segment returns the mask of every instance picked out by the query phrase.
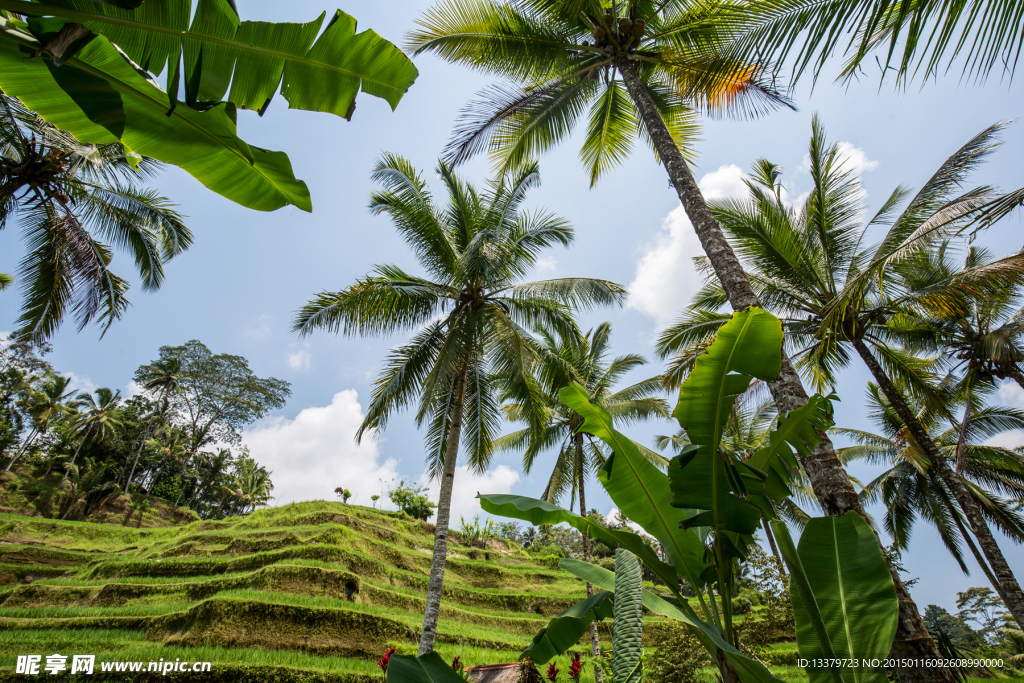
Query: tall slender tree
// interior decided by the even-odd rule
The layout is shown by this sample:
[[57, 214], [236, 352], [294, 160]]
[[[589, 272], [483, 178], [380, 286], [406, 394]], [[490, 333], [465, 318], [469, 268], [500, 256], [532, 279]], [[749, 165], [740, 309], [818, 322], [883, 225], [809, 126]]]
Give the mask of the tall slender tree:
[[[800, 349], [798, 365], [819, 389], [833, 386], [835, 370], [849, 362], [851, 349], [866, 365], [879, 388], [922, 449], [925, 457], [954, 495], [1002, 588], [1000, 596], [1018, 621], [1024, 619], [1024, 594], [976, 503], [896, 385], [904, 386], [922, 400], [941, 406], [941, 397], [932, 394], [930, 362], [897, 348], [902, 327], [894, 322], [902, 313], [924, 315], [943, 308], [964, 311], [971, 300], [999, 294], [1024, 278], [1024, 253], [987, 263], [978, 263], [953, 273], [934, 273], [925, 280], [900, 276], [908, 272], [918, 273], [929, 252], [969, 225], [977, 210], [999, 196], [990, 186], [961, 191], [967, 175], [997, 146], [998, 123], [981, 132], [948, 159], [913, 198], [908, 188], [898, 187], [870, 220], [861, 223], [862, 199], [858, 178], [844, 165], [837, 145], [828, 142], [822, 125], [815, 118], [809, 153], [813, 191], [800, 211], [786, 206], [781, 194], [781, 169], [764, 160], [757, 163], [753, 178], [748, 182], [749, 200], [717, 202], [714, 211], [746, 262], [761, 300], [784, 321], [791, 344]], [[720, 284], [710, 280], [682, 320], [665, 331], [658, 343], [662, 354], [678, 353], [672, 364], [676, 370], [692, 365], [694, 354], [725, 316], [716, 310], [729, 299]], [[881, 241], [868, 246], [865, 234], [875, 227], [888, 227]]]
[[74, 391], [68, 389], [72, 378], [51, 374], [35, 386], [27, 385], [27, 409], [32, 419], [32, 429], [18, 450], [8, 463], [5, 469], [9, 471], [16, 461], [27, 452], [29, 447], [37, 437], [46, 433], [54, 419], [72, 414], [77, 406], [76, 402], [70, 400]]
[[[768, 85], [763, 66], [731, 58], [723, 47], [733, 36], [715, 24], [716, 6], [676, 0], [628, 0], [624, 3], [605, 0], [443, 0], [421, 18], [408, 43], [418, 53], [430, 51], [442, 58], [488, 72], [518, 85], [515, 89], [492, 88], [480, 102], [471, 104], [448, 152], [455, 161], [488, 147], [505, 165], [546, 150], [566, 138], [590, 102], [589, 123], [581, 156], [593, 178], [625, 157], [637, 135], [651, 144], [669, 179], [734, 310], [762, 305], [756, 292], [703, 197], [681, 148], [692, 137], [695, 107], [711, 112], [759, 112], [787, 102]], [[853, 511], [866, 518], [862, 503], [826, 436], [802, 463], [821, 506], [831, 516]], [[901, 660], [920, 662], [940, 656], [896, 568], [889, 566], [901, 604], [899, 626], [892, 654]], [[805, 406], [808, 396], [790, 360], [784, 354], [780, 376], [769, 388], [781, 414]], [[949, 671], [921, 664], [898, 670], [903, 681], [953, 681]]]
[[345, 290], [322, 293], [299, 310], [293, 328], [303, 336], [318, 329], [349, 334], [377, 334], [414, 330], [411, 340], [393, 349], [379, 378], [357, 437], [383, 430], [393, 413], [416, 402], [416, 424], [427, 424], [428, 467], [432, 477], [441, 479], [434, 547], [419, 653], [433, 650], [443, 585], [452, 490], [460, 442], [465, 444], [471, 469], [482, 472], [489, 463], [500, 418], [497, 395], [498, 381], [522, 395], [529, 394], [530, 371], [539, 347], [526, 328], [543, 324], [565, 332], [573, 328], [569, 308], [621, 302], [625, 292], [621, 286], [597, 279], [569, 278], [520, 283], [545, 247], [570, 244], [574, 232], [566, 220], [542, 211], [527, 212], [521, 207], [528, 191], [540, 184], [536, 164], [527, 164], [518, 172], [493, 182], [482, 192], [455, 176], [444, 162], [437, 169], [449, 198], [445, 205], [435, 201], [419, 172], [405, 159], [388, 153], [374, 166], [373, 179], [384, 187], [372, 195], [370, 211], [389, 216], [428, 276], [417, 276], [393, 265], [383, 265]]
[[[657, 395], [661, 390], [659, 378], [648, 379], [617, 390], [613, 386], [627, 373], [646, 364], [647, 360], [636, 354], [619, 356], [609, 361], [611, 324], [603, 323], [583, 336], [574, 328], [563, 334], [547, 330], [537, 331], [544, 346], [535, 368], [537, 390], [531, 395], [540, 401], [540, 405], [530, 405], [530, 395], [523, 401], [513, 401], [501, 406], [509, 421], [527, 423], [527, 427], [497, 439], [493, 447], [498, 450], [523, 450], [523, 468], [528, 475], [541, 453], [556, 448], [556, 458], [541, 499], [556, 504], [567, 491], [571, 500], [578, 497], [580, 514], [587, 516], [585, 485], [588, 475], [606, 461], [601, 448], [586, 435], [575, 432], [584, 420], [559, 399], [560, 390], [574, 382], [585, 388], [591, 402], [607, 410], [618, 424], [629, 424], [659, 417], [667, 419], [670, 415], [667, 402]], [[601, 653], [596, 623], [592, 622], [590, 628], [592, 654], [596, 657]], [[667, 459], [637, 443], [640, 450], [661, 466], [667, 466]], [[591, 558], [589, 529], [583, 532], [583, 559], [588, 563]], [[588, 581], [586, 588], [588, 597], [594, 595], [593, 586]], [[539, 413], [544, 417], [539, 423], [533, 417]], [[600, 681], [600, 670], [595, 666], [595, 675]]]
[[[83, 446], [88, 442], [96, 443], [104, 441], [112, 437], [122, 426], [121, 420], [117, 410], [121, 400], [120, 391], [113, 391], [108, 388], [98, 388], [94, 393], [80, 392], [76, 398], [81, 407], [85, 407], [85, 412], [79, 414], [72, 424], [71, 428], [77, 435], [78, 443], [69, 464], [74, 465], [76, 459]], [[63, 479], [67, 480], [67, 473]]]

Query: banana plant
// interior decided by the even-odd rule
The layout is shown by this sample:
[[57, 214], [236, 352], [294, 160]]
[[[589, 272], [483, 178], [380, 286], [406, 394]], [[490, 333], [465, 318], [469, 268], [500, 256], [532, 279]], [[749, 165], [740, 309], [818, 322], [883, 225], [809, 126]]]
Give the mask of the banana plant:
[[[85, 144], [122, 142], [133, 156], [148, 157], [179, 166], [214, 191], [250, 209], [272, 210], [291, 204], [309, 212], [312, 203], [305, 183], [295, 178], [287, 155], [246, 144], [236, 133], [236, 109], [253, 109], [262, 114], [279, 89], [291, 108], [328, 112], [351, 120], [359, 91], [385, 99], [394, 109], [419, 72], [399, 49], [372, 31], [356, 32], [356, 19], [339, 10], [324, 24], [325, 14], [307, 23], [241, 22], [233, 0], [198, 0], [194, 15], [191, 0], [104, 0], [98, 3], [81, 0], [0, 0], [0, 88]], [[155, 78], [166, 70], [165, 89], [158, 86]]]
[[[740, 566], [754, 541], [753, 534], [762, 518], [775, 523], [776, 533], [786, 530], [773, 515], [778, 503], [791, 494], [789, 487], [799, 468], [797, 453], [807, 455], [832, 423], [831, 397], [813, 396], [805, 406], [781, 417], [766, 446], [743, 462], [718, 447], [722, 431], [735, 398], [748, 389], [753, 378], [772, 382], [780, 371], [783, 336], [780, 320], [758, 307], [735, 313], [696, 364], [682, 387], [675, 415], [692, 442], [671, 462], [667, 475], [653, 466], [627, 437], [616, 431], [607, 412], [591, 404], [581, 387], [568, 386], [561, 393], [561, 399], [584, 419], [580, 430], [604, 441], [613, 450], [597, 477], [619, 509], [659, 543], [669, 560], [665, 563], [642, 537], [623, 530], [609, 530], [587, 518], [534, 499], [509, 495], [479, 495], [484, 511], [541, 524], [565, 523], [629, 550], [664, 583], [673, 596], [667, 599], [643, 589], [641, 603], [653, 613], [679, 620], [704, 645], [720, 669], [723, 680], [766, 683], [777, 680], [761, 662], [742, 653], [732, 621], [732, 599]], [[834, 520], [811, 520], [798, 549], [788, 548], [791, 570], [798, 559], [816, 575], [795, 600], [800, 654], [847, 653], [852, 656], [877, 656], [888, 651], [894, 634], [898, 605], [881, 551], [865, 521], [854, 515], [842, 518], [829, 544], [826, 526]], [[599, 593], [554, 618], [529, 653], [540, 664], [571, 645], [580, 620], [602, 618], [606, 601], [615, 599]], [[560, 567], [606, 591], [616, 591], [615, 577], [600, 567], [575, 560], [561, 560]], [[823, 675], [833, 680], [874, 681], [885, 674], [876, 668], [849, 674], [837, 669], [814, 670], [814, 683]], [[679, 580], [685, 580], [697, 594], [695, 607], [681, 594]], [[839, 632], [874, 634], [874, 638], [842, 638]], [[851, 552], [858, 556], [847, 573], [842, 572]]]

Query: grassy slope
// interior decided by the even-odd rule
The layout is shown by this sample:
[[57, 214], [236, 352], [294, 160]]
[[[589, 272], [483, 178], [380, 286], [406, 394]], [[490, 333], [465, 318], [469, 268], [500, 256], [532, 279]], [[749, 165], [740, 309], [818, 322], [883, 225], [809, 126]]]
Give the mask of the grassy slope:
[[[44, 519], [0, 513], [0, 629], [5, 647], [0, 652], [0, 681], [21, 679], [12, 674], [17, 654], [96, 654], [97, 660], [140, 661], [171, 660], [212, 661], [215, 675], [201, 674], [205, 681], [267, 681], [315, 683], [369, 683], [381, 680], [374, 660], [390, 645], [414, 653], [423, 609], [433, 536], [425, 524], [399, 515], [358, 506], [319, 501], [263, 510], [244, 518], [148, 528]], [[458, 654], [468, 666], [513, 661], [549, 617], [584, 597], [583, 583], [556, 568], [553, 558], [537, 560], [516, 548], [492, 540], [487, 549], [468, 546], [452, 537], [437, 649], [447, 660]], [[782, 666], [777, 671], [788, 680], [803, 679], [803, 671]], [[157, 680], [121, 674], [96, 680]], [[645, 630], [657, 629], [658, 619], [645, 619]], [[594, 683], [591, 669], [585, 668], [583, 683]], [[567, 657], [556, 666], [567, 671]]]

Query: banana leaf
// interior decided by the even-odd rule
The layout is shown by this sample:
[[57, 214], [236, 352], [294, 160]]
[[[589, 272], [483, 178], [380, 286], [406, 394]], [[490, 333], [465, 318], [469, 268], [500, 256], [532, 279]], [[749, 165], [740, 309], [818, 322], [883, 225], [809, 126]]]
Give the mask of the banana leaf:
[[619, 683], [639, 683], [642, 679], [643, 629], [642, 582], [641, 568], [636, 556], [620, 547], [615, 553], [614, 594], [613, 609], [613, 657], [612, 664], [613, 680]]
[[608, 529], [590, 518], [582, 516], [542, 500], [510, 494], [478, 494], [482, 509], [491, 514], [526, 521], [536, 526], [566, 523], [581, 532], [588, 530], [592, 539], [602, 540], [610, 546], [617, 544], [631, 551], [668, 586], [676, 586], [678, 580], [675, 568], [661, 561], [654, 549], [639, 536], [631, 532], [619, 529]]
[[613, 617], [613, 593], [608, 591], [600, 591], [551, 618], [547, 626], [540, 631], [521, 656], [532, 658], [536, 664], [543, 665], [555, 657], [562, 654], [579, 642], [593, 621], [599, 621]]
[[338, 9], [324, 27], [325, 12], [308, 24], [241, 21], [232, 0], [198, 0], [191, 26], [187, 25], [193, 13], [191, 0], [166, 0], [143, 3], [133, 10], [125, 7], [134, 3], [98, 4], [85, 0], [51, 0], [45, 3], [16, 0], [0, 0], [0, 9], [31, 15], [48, 16], [75, 23], [107, 38], [144, 69], [159, 76], [167, 66], [167, 93], [175, 95], [183, 84], [189, 107], [221, 102], [230, 87], [229, 101], [239, 108], [264, 111], [279, 88], [291, 108], [333, 113], [351, 119], [358, 91], [385, 99], [393, 110], [419, 74], [414, 64], [396, 47], [371, 30], [356, 33], [356, 20]]
[[[667, 553], [676, 574], [684, 576], [694, 587], [702, 586], [704, 582], [700, 577], [707, 566], [703, 542], [695, 530], [682, 527], [690, 515], [687, 510], [673, 507], [669, 477], [643, 456], [634, 442], [615, 430], [610, 416], [602, 407], [591, 405], [585, 389], [574, 383], [560, 391], [560, 399], [585, 420], [578, 430], [598, 437], [611, 447], [613, 452], [598, 472], [598, 478], [614, 502], [625, 515], [658, 540]], [[668, 586], [676, 586], [676, 580], [674, 576], [672, 581], [665, 581]], [[640, 556], [647, 565], [646, 557]]]
[[56, 126], [73, 134], [80, 141], [94, 143], [121, 142], [136, 154], [181, 167], [212, 190], [244, 206], [266, 212], [290, 204], [307, 211], [312, 210], [309, 194], [304, 182], [295, 179], [287, 155], [249, 145], [237, 136], [234, 106], [225, 103], [200, 112], [182, 106], [167, 115], [166, 94], [129, 63], [108, 40], [96, 37], [61, 68], [43, 59], [28, 59], [34, 41], [15, 23], [0, 17], [0, 34], [17, 36], [19, 41], [0, 39], [0, 90], [19, 98], [25, 105]]
[[435, 650], [421, 656], [392, 654], [388, 661], [387, 676], [388, 683], [467, 683], [440, 656]]
[[[779, 683], [781, 679], [777, 678], [764, 666], [738, 650], [723, 638], [715, 627], [697, 618], [689, 607], [685, 608], [643, 588], [641, 595], [643, 606], [652, 612], [682, 622], [710, 653], [720, 652], [726, 659], [744, 683]], [[599, 566], [577, 560], [561, 559], [558, 566], [601, 589], [614, 590], [615, 577], [613, 573]]]
[[[865, 521], [853, 511], [839, 517], [822, 517], [811, 519], [805, 527], [795, 552], [784, 524], [773, 523], [780, 549], [793, 577], [792, 598], [797, 629], [797, 640], [801, 657], [809, 659], [823, 658], [884, 659], [889, 653], [896, 630], [898, 617], [898, 601], [892, 578], [876, 537]], [[807, 667], [811, 683], [846, 680], [861, 683], [883, 683], [888, 679], [882, 668], [858, 667], [843, 669]]]

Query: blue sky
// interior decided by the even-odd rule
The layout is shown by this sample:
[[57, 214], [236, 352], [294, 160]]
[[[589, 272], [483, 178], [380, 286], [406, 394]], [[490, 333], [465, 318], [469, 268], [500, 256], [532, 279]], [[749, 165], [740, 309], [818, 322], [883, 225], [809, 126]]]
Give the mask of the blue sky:
[[[158, 346], [199, 339], [213, 350], [246, 356], [257, 374], [291, 381], [294, 393], [285, 408], [245, 433], [254, 456], [274, 470], [279, 502], [330, 497], [335, 486], [344, 485], [364, 504], [392, 477], [421, 478], [424, 468], [422, 439], [409, 414], [395, 417], [380, 440], [356, 446], [352, 440], [373, 381], [389, 348], [403, 338], [346, 338], [319, 333], [301, 341], [289, 331], [293, 312], [317, 291], [342, 289], [378, 263], [391, 262], [416, 270], [415, 262], [386, 219], [367, 214], [371, 167], [382, 152], [402, 153], [433, 180], [433, 168], [462, 105], [493, 79], [426, 57], [415, 59], [421, 76], [394, 113], [383, 101], [361, 94], [352, 123], [326, 114], [290, 110], [279, 96], [262, 119], [252, 112], [239, 113], [239, 132], [250, 144], [288, 152], [297, 176], [309, 184], [314, 206], [312, 215], [290, 207], [271, 213], [252, 212], [221, 198], [175, 167], [164, 171], [155, 185], [180, 207], [196, 237], [193, 248], [168, 266], [167, 282], [157, 294], [143, 294], [133, 277], [132, 307], [101, 341], [95, 328], [77, 335], [69, 325], [54, 338], [53, 365], [76, 375], [81, 387], [108, 386], [125, 390], [136, 367], [157, 357]], [[705, 121], [695, 174], [710, 197], [736, 193], [742, 172], [761, 156], [786, 167], [787, 189], [794, 198], [811, 188], [808, 174], [801, 168], [815, 111], [862, 175], [870, 212], [901, 182], [916, 188], [958, 147], [991, 123], [1017, 117], [1024, 101], [1018, 84], [959, 85], [956, 76], [901, 92], [879, 85], [876, 69], [846, 89], [822, 79], [812, 93], [809, 80], [793, 93], [797, 111], [782, 110], [754, 121]], [[535, 277], [590, 276], [613, 280], [632, 288], [628, 306], [586, 314], [585, 326], [611, 320], [615, 353], [644, 353], [653, 363], [632, 376], [635, 381], [660, 372], [651, 350], [657, 331], [683, 307], [698, 283], [688, 261], [699, 248], [663, 170], [642, 147], [592, 189], [578, 159], [578, 137], [539, 160], [543, 186], [532, 194], [528, 206], [542, 206], [569, 219], [577, 230], [573, 246], [545, 253]], [[953, 609], [956, 591], [986, 582], [972, 562], [972, 576], [965, 578], [929, 528], [919, 526], [905, 563], [911, 575], [922, 579], [912, 592], [921, 606], [934, 602]], [[453, 514], [473, 515], [475, 491], [510, 491], [537, 496], [546, 481], [545, 462], [528, 477], [519, 471], [517, 455], [498, 456], [486, 477], [472, 478], [460, 470]], [[428, 1], [392, 0], [341, 7], [388, 39], [399, 43]], [[1024, 124], [1016, 123], [1003, 134], [1004, 144], [971, 180], [1008, 189], [1024, 186]], [[285, 3], [245, 0], [237, 4], [244, 20], [307, 21], [331, 6], [307, 0]], [[862, 399], [867, 372], [855, 365], [841, 376], [837, 424], [868, 429]], [[1021, 218], [1014, 216], [978, 240], [1002, 255], [1021, 249]], [[14, 272], [23, 252], [16, 226], [0, 233], [0, 272]], [[0, 331], [11, 329], [20, 303], [17, 293], [0, 295]], [[607, 513], [613, 506], [594, 481], [589, 487], [588, 504]], [[467, 164], [460, 172], [479, 184], [489, 176], [484, 159]], [[669, 422], [633, 431], [643, 442], [674, 428]], [[1024, 549], [1003, 543], [1012, 567], [1024, 573]], [[1009, 404], [1024, 407], [1024, 392], [1008, 386], [1000, 393]], [[131, 262], [122, 255], [114, 259], [115, 273], [131, 275]], [[866, 482], [876, 470], [858, 466], [852, 472]]]

